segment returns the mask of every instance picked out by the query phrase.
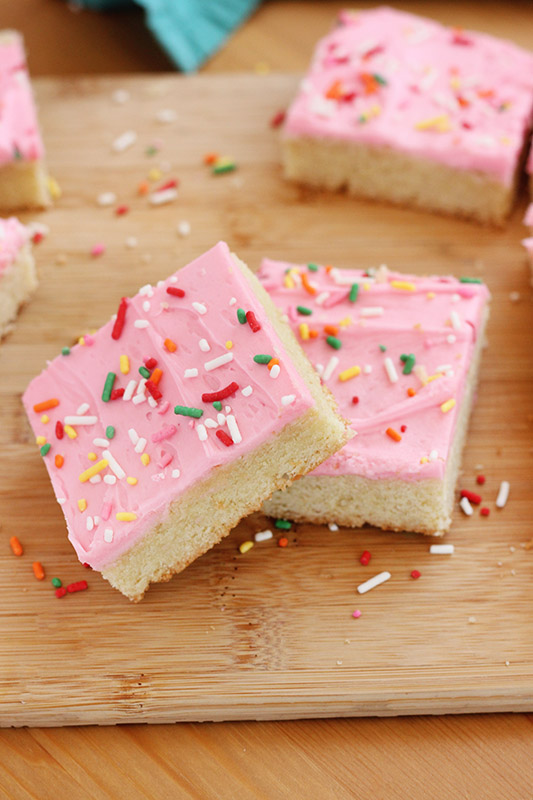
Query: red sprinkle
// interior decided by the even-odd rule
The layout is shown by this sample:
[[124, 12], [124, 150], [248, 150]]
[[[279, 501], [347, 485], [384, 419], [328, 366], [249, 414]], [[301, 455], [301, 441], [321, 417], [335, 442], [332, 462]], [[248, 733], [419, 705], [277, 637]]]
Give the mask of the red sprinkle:
[[220, 429], [216, 431], [216, 435], [219, 440], [226, 446], [228, 447], [233, 445], [234, 443], [230, 436], [224, 431]]
[[154, 191], [158, 192], [163, 191], [173, 188], [175, 188], [179, 185], [179, 181], [176, 179], [171, 179], [159, 187]]
[[88, 587], [87, 581], [83, 580], [69, 584], [66, 588], [66, 592], [73, 593], [80, 591], [86, 590]]
[[144, 360], [144, 365], [145, 365], [147, 369], [153, 369], [157, 366], [158, 360], [153, 357], [151, 357]]
[[480, 510], [480, 515], [485, 516], [489, 516], [490, 512], [490, 509], [487, 507], [482, 507]]
[[117, 312], [117, 316], [112, 330], [111, 335], [113, 339], [118, 340], [122, 333], [125, 321], [126, 312], [127, 306], [127, 298], [123, 297], [120, 302], [120, 304]]
[[229, 385], [222, 389], [215, 392], [202, 394], [202, 401], [206, 403], [218, 401], [222, 400], [234, 394], [239, 388], [238, 384], [235, 382], [231, 382]]
[[64, 435], [64, 430], [62, 422], [59, 419], [56, 423], [55, 430], [55, 434], [57, 439], [62, 439]]
[[246, 318], [252, 331], [252, 332], [256, 332], [261, 329], [261, 325], [257, 320], [253, 311], [246, 311]]
[[369, 563], [371, 559], [371, 554], [370, 552], [365, 550], [362, 554], [360, 558], [360, 562], [363, 566], [367, 566]]
[[88, 569], [92, 569], [92, 568], [90, 564], [86, 562], [84, 562], [83, 565], [83, 567]]
[[61, 598], [65, 596], [67, 593], [67, 589], [64, 587], [60, 587], [56, 589], [55, 590], [55, 595], [57, 598]]
[[278, 541], [277, 543], [279, 547], [287, 547], [289, 542], [287, 537], [281, 537]]
[[406, 425], [402, 425], [400, 429], [403, 434], [407, 429], [407, 426]]
[[116, 388], [118, 389], [113, 389], [110, 396], [110, 400], [115, 400], [121, 398], [124, 394], [125, 391], [124, 388]]
[[486, 479], [484, 475], [478, 475], [476, 479], [477, 484], [479, 485], [483, 485], [486, 481]]
[[352, 403], [354, 404], [358, 404], [359, 402], [359, 398], [358, 396], [354, 396], [353, 398], [352, 396]]
[[32, 241], [35, 244], [39, 244], [44, 238], [44, 234], [38, 231], [33, 234]]
[[157, 401], [163, 396], [161, 391], [157, 387], [149, 378], [145, 384], [146, 389], [147, 389], [153, 398]]
[[461, 490], [460, 494], [462, 498], [465, 497], [472, 503], [475, 505], [479, 505], [482, 500], [481, 496], [475, 493], [468, 490]]
[[411, 571], [411, 576], [413, 579], [417, 579], [421, 577], [421, 572], [415, 569]]
[[273, 128], [276, 128], [282, 125], [286, 117], [286, 110], [280, 110], [273, 116], [270, 122], [270, 126]]
[[118, 206], [115, 212], [117, 216], [125, 215], [125, 214], [129, 212], [129, 206], [125, 205], [121, 205], [119, 206]]
[[181, 288], [173, 286], [169, 286], [166, 290], [166, 293], [173, 296], [181, 297], [185, 296], [185, 292]]

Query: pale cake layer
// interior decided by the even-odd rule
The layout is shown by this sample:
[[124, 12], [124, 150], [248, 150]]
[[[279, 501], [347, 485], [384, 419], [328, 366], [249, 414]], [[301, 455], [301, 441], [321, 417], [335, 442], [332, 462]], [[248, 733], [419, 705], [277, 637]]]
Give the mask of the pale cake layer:
[[38, 284], [35, 264], [30, 245], [25, 243], [21, 248], [15, 261], [5, 271], [0, 277], [0, 339], [8, 332], [20, 306], [27, 301]]
[[18, 162], [0, 166], [0, 208], [4, 210], [39, 209], [48, 207], [51, 202], [46, 171], [40, 161]]
[[403, 205], [413, 206], [426, 210], [473, 219], [482, 223], [502, 225], [511, 211], [516, 191], [517, 175], [509, 187], [483, 173], [455, 168], [388, 148], [371, 146], [360, 143], [301, 137], [284, 139], [282, 143], [284, 172], [287, 179], [332, 191], [345, 190], [351, 195]]

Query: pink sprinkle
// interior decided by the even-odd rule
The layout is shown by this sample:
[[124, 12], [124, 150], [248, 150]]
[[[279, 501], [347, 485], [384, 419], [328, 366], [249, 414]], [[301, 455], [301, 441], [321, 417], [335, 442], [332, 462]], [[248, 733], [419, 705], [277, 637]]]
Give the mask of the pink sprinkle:
[[167, 400], [164, 401], [158, 405], [157, 412], [158, 414], [163, 415], [168, 409], [170, 405], [169, 401]]
[[167, 453], [163, 453], [161, 456], [160, 460], [158, 463], [158, 467], [162, 469], [166, 467], [172, 461], [173, 457], [171, 454]]
[[354, 610], [352, 614], [352, 617], [356, 619], [360, 617], [362, 612], [358, 609], [356, 610]]
[[106, 249], [106, 245], [102, 243], [96, 243], [91, 249], [90, 253], [92, 257], [96, 257], [100, 256], [104, 253]]
[[107, 521], [109, 518], [111, 513], [112, 507], [112, 505], [110, 501], [105, 501], [102, 506], [101, 510], [100, 515], [102, 519]]
[[85, 345], [87, 346], [91, 346], [93, 345], [95, 340], [93, 336], [92, 336], [88, 334], [83, 336], [83, 340]]
[[159, 442], [163, 440], [168, 438], [173, 435], [177, 432], [177, 427], [174, 425], [167, 425], [169, 426], [164, 426], [156, 433], [152, 434], [151, 438], [152, 442]]

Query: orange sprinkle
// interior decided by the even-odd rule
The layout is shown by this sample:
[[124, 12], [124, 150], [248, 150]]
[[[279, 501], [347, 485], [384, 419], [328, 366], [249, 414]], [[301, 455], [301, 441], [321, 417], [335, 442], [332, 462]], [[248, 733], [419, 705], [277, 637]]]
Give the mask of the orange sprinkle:
[[15, 556], [23, 556], [23, 546], [15, 535], [10, 538], [10, 546], [12, 551]]
[[55, 407], [59, 405], [59, 400], [56, 398], [52, 398], [47, 400], [46, 400], [36, 404], [33, 406], [33, 410], [37, 413], [39, 413]]
[[410, 397], [412, 397], [416, 395], [416, 391], [412, 388], [410, 386], [407, 390], [407, 395]]
[[219, 158], [219, 154], [214, 152], [210, 152], [206, 154], [205, 153], [203, 160], [204, 164], [209, 165], [213, 165]]
[[377, 92], [379, 88], [379, 84], [377, 80], [369, 73], [361, 73], [360, 76], [361, 80], [363, 83], [365, 91], [365, 94], [369, 95]]
[[339, 80], [335, 80], [326, 93], [325, 97], [329, 99], [342, 99], [343, 93], [342, 82]]
[[55, 461], [55, 466], [59, 469], [63, 466], [64, 462], [64, 457], [60, 454], [56, 454], [55, 456], [54, 463]]
[[274, 357], [268, 362], [267, 366], [269, 370], [271, 370], [273, 366], [280, 363], [278, 358]]
[[33, 562], [32, 566], [34, 575], [37, 580], [43, 580], [45, 577], [45, 572], [43, 567], [41, 563], [37, 561], [38, 562]]
[[395, 430], [391, 427], [387, 428], [386, 433], [389, 437], [395, 441], [399, 442], [402, 438], [400, 434]]
[[312, 295], [316, 295], [316, 289], [310, 284], [306, 273], [302, 271], [300, 274], [301, 276], [302, 284], [304, 288], [308, 293]]
[[337, 326], [331, 325], [330, 326], [329, 324], [324, 326], [324, 332], [331, 335], [336, 336], [337, 336], [339, 332], [339, 328]]
[[138, 186], [137, 190], [139, 195], [143, 196], [148, 194], [150, 191], [150, 187], [147, 181], [142, 181]]
[[177, 346], [171, 339], [167, 338], [166, 340], [165, 338], [164, 344], [165, 348], [170, 352], [175, 352], [177, 348]]
[[279, 547], [287, 547], [289, 542], [287, 537], [281, 537], [278, 541], [277, 543]]
[[325, 268], [326, 272], [329, 274], [333, 268], [333, 266], [331, 265], [326, 265]]
[[163, 373], [161, 369], [159, 368], [155, 368], [152, 373], [150, 377], [150, 380], [156, 385], [158, 384], [161, 379]]
[[310, 329], [309, 332], [309, 337], [315, 339], [313, 338], [317, 338], [319, 334], [317, 330], [315, 329]]

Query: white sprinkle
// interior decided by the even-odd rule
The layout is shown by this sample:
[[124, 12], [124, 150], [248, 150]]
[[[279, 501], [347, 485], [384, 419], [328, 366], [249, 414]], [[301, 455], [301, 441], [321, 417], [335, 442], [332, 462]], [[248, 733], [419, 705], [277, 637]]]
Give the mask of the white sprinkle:
[[311, 112], [317, 116], [324, 118], [330, 118], [336, 113], [337, 105], [334, 101], [328, 99], [319, 94], [318, 94], [311, 97], [309, 101], [309, 108]]
[[173, 469], [171, 474], [173, 478], [179, 478], [180, 476], [180, 470], [178, 469]]
[[108, 440], [103, 438], [96, 438], [94, 439], [93, 440], [93, 444], [100, 447], [109, 447], [109, 443], [110, 444]]
[[101, 482], [102, 479], [100, 475], [98, 474], [94, 475], [89, 479], [89, 481], [90, 483], [95, 484]]
[[175, 110], [167, 108], [158, 111], [155, 116], [156, 121], [161, 123], [166, 124], [173, 122], [177, 119], [177, 114]]
[[470, 502], [467, 497], [462, 497], [459, 504], [461, 508], [465, 515], [470, 516], [473, 514], [473, 510], [471, 505]]
[[149, 196], [149, 201], [151, 205], [160, 205], [172, 202], [174, 200], [178, 197], [178, 193], [177, 189], [172, 187], [167, 189], [154, 192]]
[[471, 624], [475, 624], [477, 621], [475, 616], [471, 616], [469, 617], [468, 618], [468, 623]]
[[152, 297], [154, 293], [151, 284], [146, 284], [140, 288], [138, 292], [139, 295], [146, 295], [150, 297]]
[[517, 291], [514, 291], [510, 292], [509, 297], [510, 301], [514, 303], [518, 302], [520, 299], [520, 293]]
[[323, 376], [323, 380], [325, 381], [329, 380], [332, 376], [339, 363], [339, 358], [336, 356], [332, 356], [329, 361], [324, 371]]
[[100, 521], [100, 517], [96, 515], [93, 517], [94, 521], [94, 525], [96, 526], [98, 525]]
[[102, 192], [97, 197], [97, 204], [102, 207], [105, 207], [113, 205], [116, 202], [117, 198], [116, 194], [112, 192]]
[[227, 404], [224, 408], [225, 413], [227, 414], [231, 413], [231, 407], [228, 405]]
[[339, 530], [338, 524], [331, 522], [327, 524], [330, 531], [335, 532]]
[[119, 136], [113, 141], [112, 146], [113, 151], [119, 153], [124, 151], [130, 147], [135, 143], [137, 139], [137, 135], [135, 131], [129, 130]]
[[455, 311], [451, 311], [450, 314], [450, 321], [453, 328], [457, 331], [461, 329], [461, 321], [459, 316], [457, 312]]
[[513, 553], [514, 553], [516, 548], [514, 546], [510, 546], [509, 549], [510, 552]]
[[150, 324], [148, 320], [139, 319], [134, 321], [134, 327], [141, 329], [147, 328]]
[[58, 497], [57, 500], [58, 504], [62, 505], [66, 502], [66, 498], [62, 497]]
[[157, 403], [151, 395], [148, 395], [147, 400], [148, 398], [148, 404], [153, 408], [157, 408]]
[[106, 528], [104, 532], [104, 541], [107, 543], [111, 543], [113, 540], [114, 533], [112, 529], [110, 528]]
[[139, 440], [139, 437], [137, 433], [134, 428], [130, 428], [128, 431], [128, 435], [133, 445], [135, 446]]
[[234, 357], [232, 352], [229, 352], [216, 358], [204, 363], [204, 367], [206, 371], [211, 371], [219, 367], [232, 361]]
[[104, 477], [104, 483], [111, 485], [115, 485], [117, 478], [113, 475], [106, 474]]
[[92, 531], [94, 527], [94, 521], [92, 516], [88, 516], [86, 520], [86, 528], [88, 531]]
[[253, 388], [249, 385], [248, 385], [241, 390], [242, 395], [246, 397], [250, 396], [252, 394], [253, 390]]
[[438, 451], [434, 449], [434, 450], [431, 451], [429, 455], [429, 460], [432, 461], [436, 460], [438, 457]]
[[453, 334], [449, 334], [446, 338], [447, 342], [450, 344], [452, 344], [456, 342], [456, 336]]
[[218, 422], [215, 420], [211, 418], [206, 418], [204, 421], [206, 428], [214, 428], [218, 427]]
[[145, 394], [146, 388], [145, 390], [146, 379], [142, 378], [139, 382], [137, 388], [136, 395], [140, 395], [144, 396]]
[[235, 444], [242, 442], [242, 437], [236, 421], [234, 415], [228, 415], [226, 419], [227, 425], [232, 439]]
[[136, 453], [143, 453], [147, 443], [147, 439], [140, 437], [134, 447]]
[[384, 307], [366, 307], [360, 309], [360, 317], [375, 317], [382, 316], [384, 311]]
[[267, 529], [266, 530], [260, 531], [254, 534], [254, 542], [261, 542], [266, 541], [273, 538], [273, 534], [271, 530]]
[[199, 340], [199, 345], [200, 349], [204, 352], [209, 352], [211, 348], [209, 344], [205, 338], [203, 338]]
[[269, 372], [270, 378], [274, 379], [278, 378], [279, 375], [281, 371], [280, 365], [278, 364], [274, 364], [270, 370]]
[[137, 385], [137, 381], [135, 380], [130, 380], [126, 388], [123, 396], [123, 400], [125, 401], [129, 401], [132, 397], [134, 392]]
[[372, 366], [368, 364], [363, 366], [363, 373], [366, 374], [370, 374], [372, 371]]
[[315, 299], [315, 303], [318, 305], [322, 305], [326, 299], [331, 295], [328, 291], [324, 291], [320, 293], [319, 293], [317, 297]]
[[296, 399], [296, 395], [292, 394], [288, 395], [282, 396], [281, 401], [281, 405], [286, 406], [292, 404], [295, 400]]
[[76, 413], [79, 415], [84, 415], [89, 409], [89, 403], [83, 403], [78, 408]]
[[501, 482], [496, 502], [496, 508], [503, 508], [506, 504], [508, 497], [510, 488], [510, 484], [506, 481]]
[[460, 297], [459, 294], [454, 293], [451, 297], [451, 302], [456, 303], [460, 301]]
[[217, 415], [217, 418], [218, 424], [222, 426], [226, 424], [226, 417], [223, 413], [219, 412]]
[[318, 363], [314, 365], [315, 369], [320, 378], [321, 376], [322, 379], [324, 371], [324, 366], [321, 364]]
[[391, 575], [389, 571], [384, 571], [375, 576], [363, 583], [358, 586], [357, 590], [359, 594], [363, 594], [383, 583], [390, 579]]
[[391, 383], [396, 383], [398, 380], [398, 375], [395, 367], [390, 357], [386, 357], [384, 360], [384, 366], [387, 373], [388, 378]]
[[237, 300], [235, 297], [232, 297], [229, 302], [229, 305], [232, 306], [236, 304]]
[[138, 241], [136, 237], [131, 236], [126, 238], [125, 242], [125, 246], [129, 249], [133, 249], [138, 246]]
[[91, 425], [95, 424], [98, 420], [98, 416], [66, 416], [64, 419], [64, 424], [69, 425], [76, 426]]
[[506, 662], [505, 660], [505, 665], [506, 667], [510, 666], [510, 662], [507, 660]]
[[130, 98], [130, 93], [123, 89], [118, 89], [113, 92], [112, 97], [113, 102], [117, 104], [122, 105], [126, 103]]
[[190, 378], [197, 377], [198, 375], [198, 369], [196, 368], [189, 368], [184, 371], [184, 377], [186, 378]]
[[117, 478], [122, 479], [124, 478], [126, 474], [109, 450], [103, 451], [103, 456], [108, 462], [110, 468]]
[[193, 302], [192, 305], [193, 309], [197, 311], [199, 314], [204, 315], [207, 313], [207, 308], [204, 303], [197, 302]]
[[454, 553], [454, 544], [434, 544], [430, 546], [429, 552], [432, 554], [439, 554], [446, 555], [444, 554], [450, 555]]
[[206, 428], [204, 424], [200, 423], [196, 425], [196, 430], [200, 441], [206, 441], [208, 437], [208, 434]]
[[151, 306], [151, 305], [150, 301], [146, 300], [144, 301], [143, 302], [142, 307], [144, 312], [148, 312], [150, 310]]
[[191, 231], [191, 226], [189, 221], [185, 220], [181, 220], [178, 224], [177, 229], [180, 236], [185, 237], [189, 235]]

